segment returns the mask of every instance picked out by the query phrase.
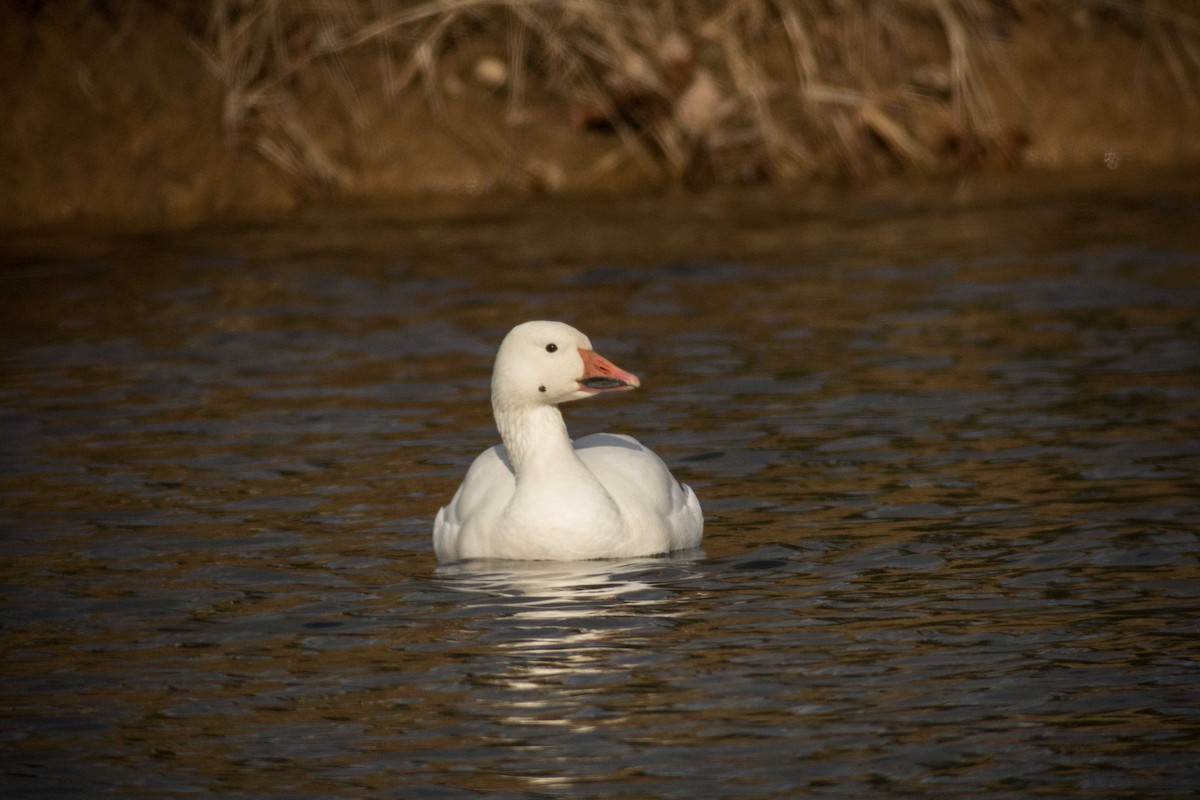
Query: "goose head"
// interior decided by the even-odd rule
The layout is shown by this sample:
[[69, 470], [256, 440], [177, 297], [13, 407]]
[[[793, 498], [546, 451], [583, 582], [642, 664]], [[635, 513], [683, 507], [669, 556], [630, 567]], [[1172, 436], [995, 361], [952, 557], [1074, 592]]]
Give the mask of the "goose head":
[[641, 385], [637, 376], [619, 368], [595, 352], [587, 336], [565, 323], [548, 321], [532, 321], [516, 326], [503, 339], [497, 355], [492, 380], [493, 402], [505, 405], [554, 405], [591, 396], [599, 393], [630, 390]]

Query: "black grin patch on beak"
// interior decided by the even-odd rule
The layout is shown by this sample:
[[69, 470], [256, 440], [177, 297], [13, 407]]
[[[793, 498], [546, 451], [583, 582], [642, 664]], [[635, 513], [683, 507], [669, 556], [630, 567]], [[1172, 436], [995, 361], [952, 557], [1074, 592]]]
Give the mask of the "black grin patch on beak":
[[597, 390], [605, 390], [631, 386], [625, 382], [614, 378], [599, 376], [595, 376], [579, 381], [581, 385], [587, 388]]

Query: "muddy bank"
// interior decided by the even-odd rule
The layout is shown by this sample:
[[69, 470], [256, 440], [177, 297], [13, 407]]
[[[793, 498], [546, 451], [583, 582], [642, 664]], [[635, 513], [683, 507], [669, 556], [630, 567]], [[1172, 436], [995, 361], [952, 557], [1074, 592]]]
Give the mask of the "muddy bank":
[[[1092, 167], [1115, 169], [1200, 165], [1200, 105], [1195, 101], [1197, 22], [1169, 4], [1134, 4], [1119, 14], [1085, 3], [1068, 13], [1031, 2], [986, 4], [986, 16], [947, 16], [953, 4], [929, 2], [930, 14], [893, 19], [882, 33], [865, 22], [764, 15], [761, 19], [722, 17], [718, 2], [709, 18], [679, 28], [678, 41], [631, 42], [634, 60], [572, 85], [554, 77], [540, 21], [493, 2], [469, 17], [435, 15], [437, 4], [400, 4], [398, 8], [427, 8], [436, 27], [408, 29], [392, 43], [368, 26], [306, 29], [294, 19], [272, 22], [282, 35], [272, 59], [246, 65], [245, 52], [229, 53], [260, 18], [243, 10], [221, 18], [168, 2], [61, 2], [13, 4], [0, 11], [0, 41], [9, 57], [1, 64], [0, 223], [8, 230], [68, 222], [94, 222], [141, 228], [190, 224], [213, 218], [275, 214], [325, 200], [523, 192], [619, 191], [673, 184], [773, 183], [791, 190], [816, 182], [869, 182], [884, 176], [1004, 170], [1056, 171]], [[856, 45], [901, 33], [910, 39], [859, 76], [836, 60], [835, 43]], [[973, 24], [971, 39], [954, 38], [955, 20]], [[796, 45], [812, 35], [812, 59], [806, 63]], [[319, 38], [340, 30], [341, 46]]]

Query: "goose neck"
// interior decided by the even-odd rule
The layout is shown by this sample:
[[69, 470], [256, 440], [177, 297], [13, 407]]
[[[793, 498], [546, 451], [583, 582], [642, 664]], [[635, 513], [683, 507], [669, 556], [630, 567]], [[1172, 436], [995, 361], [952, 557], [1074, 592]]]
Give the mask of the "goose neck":
[[543, 469], [561, 469], [577, 460], [561, 413], [555, 405], [542, 405], [515, 407], [493, 402], [496, 423], [518, 479], [522, 474]]

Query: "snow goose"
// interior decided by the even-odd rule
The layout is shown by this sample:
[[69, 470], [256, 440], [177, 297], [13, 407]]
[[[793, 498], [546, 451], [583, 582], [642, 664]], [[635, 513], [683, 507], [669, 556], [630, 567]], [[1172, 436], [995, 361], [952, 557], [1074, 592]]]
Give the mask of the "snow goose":
[[690, 488], [677, 482], [657, 455], [630, 436], [602, 433], [571, 441], [558, 406], [564, 402], [640, 387], [640, 380], [594, 352], [587, 336], [562, 322], [534, 321], [518, 325], [503, 339], [496, 358], [491, 386], [494, 417], [503, 443], [485, 450], [474, 461], [453, 498], [436, 516], [433, 532], [434, 547], [439, 561], [479, 558], [539, 560], [574, 560], [638, 557], [697, 547], [702, 537], [703, 517], [697, 498]]

